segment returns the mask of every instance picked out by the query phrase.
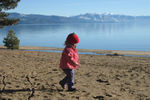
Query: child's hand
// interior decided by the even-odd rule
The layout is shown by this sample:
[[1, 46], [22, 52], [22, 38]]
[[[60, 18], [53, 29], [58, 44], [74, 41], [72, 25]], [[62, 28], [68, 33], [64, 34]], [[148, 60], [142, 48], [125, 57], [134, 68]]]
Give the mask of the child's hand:
[[75, 63], [76, 66], [80, 66], [80, 64], [79, 63]]
[[80, 62], [78, 65], [79, 66], [81, 66]]

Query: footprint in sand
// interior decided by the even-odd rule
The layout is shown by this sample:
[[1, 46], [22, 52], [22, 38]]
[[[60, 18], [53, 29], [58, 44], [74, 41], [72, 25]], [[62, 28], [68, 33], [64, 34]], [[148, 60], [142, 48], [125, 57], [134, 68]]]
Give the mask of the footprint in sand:
[[56, 69], [52, 69], [52, 71], [59, 71]]
[[103, 100], [104, 100], [104, 96], [97, 96], [93, 97], [94, 99]]
[[113, 96], [107, 93], [105, 93], [106, 96], [111, 97]]
[[105, 81], [105, 80], [98, 79], [97, 82], [102, 83], [106, 83], [106, 85], [110, 85], [109, 81]]

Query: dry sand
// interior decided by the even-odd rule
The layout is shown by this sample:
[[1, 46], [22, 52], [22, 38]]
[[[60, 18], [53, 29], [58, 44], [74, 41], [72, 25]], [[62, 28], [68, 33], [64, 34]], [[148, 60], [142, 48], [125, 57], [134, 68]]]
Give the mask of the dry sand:
[[[69, 92], [66, 90], [62, 90], [58, 83], [64, 76], [63, 72], [59, 68], [59, 62], [61, 55], [60, 53], [42, 52], [34, 51], [12, 50], [0, 49], [0, 100], [29, 100], [150, 100], [150, 57], [136, 57], [114, 56], [90, 55], [79, 55], [81, 67], [75, 71], [75, 86], [78, 90], [75, 92]], [[25, 47], [21, 49], [30, 49]], [[102, 51], [107, 53], [108, 51]], [[109, 51], [111, 53], [114, 51]], [[146, 55], [150, 53], [147, 52]], [[96, 52], [103, 52], [99, 51]], [[35, 48], [38, 49], [40, 48]]]

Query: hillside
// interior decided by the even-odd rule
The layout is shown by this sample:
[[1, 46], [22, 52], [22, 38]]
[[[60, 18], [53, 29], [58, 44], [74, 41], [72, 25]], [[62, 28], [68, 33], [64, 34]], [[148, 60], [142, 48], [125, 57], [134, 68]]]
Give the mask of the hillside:
[[150, 22], [150, 16], [131, 16], [123, 15], [107, 14], [89, 14], [91, 13], [82, 14], [75, 16], [68, 17], [62, 16], [51, 15], [51, 16], [46, 15], [30, 14], [24, 14], [14, 13], [10, 13], [9, 17], [12, 18], [19, 18], [20, 20], [19, 24], [44, 24], [61, 23], [120, 23], [137, 22]]

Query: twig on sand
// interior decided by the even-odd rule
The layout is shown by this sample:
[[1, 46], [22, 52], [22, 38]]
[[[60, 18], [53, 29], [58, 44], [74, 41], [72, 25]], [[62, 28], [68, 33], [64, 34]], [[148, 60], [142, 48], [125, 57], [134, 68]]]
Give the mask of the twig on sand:
[[7, 77], [3, 76], [2, 82], [4, 86], [3, 85], [2, 92], [5, 91], [6, 83], [5, 82], [5, 78]]
[[26, 78], [27, 80], [30, 84], [32, 88], [31, 91], [32, 91], [30, 97], [29, 95], [28, 99], [29, 100], [34, 96], [35, 90], [33, 84], [31, 82], [29, 77], [28, 76], [27, 74]]

